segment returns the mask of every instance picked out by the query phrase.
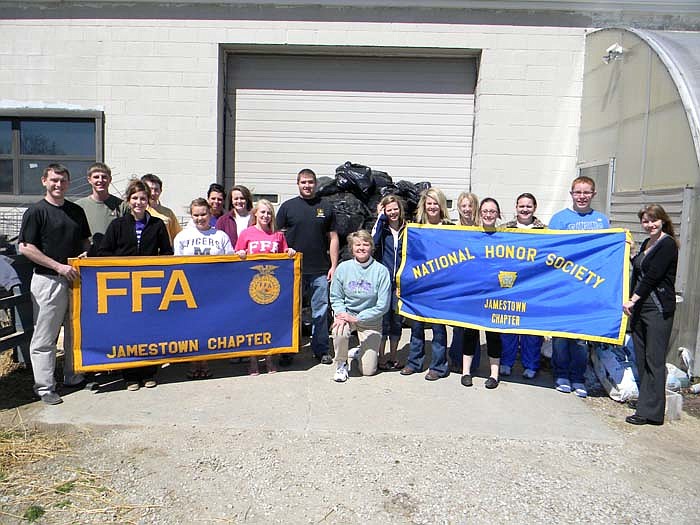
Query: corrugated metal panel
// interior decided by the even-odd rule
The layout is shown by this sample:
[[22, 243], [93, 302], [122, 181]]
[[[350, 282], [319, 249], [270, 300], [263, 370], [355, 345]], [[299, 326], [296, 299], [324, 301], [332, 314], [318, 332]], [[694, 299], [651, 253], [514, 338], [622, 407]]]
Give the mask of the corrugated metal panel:
[[626, 228], [631, 231], [637, 243], [641, 242], [646, 235], [641, 228], [637, 213], [645, 203], [657, 203], [664, 207], [671, 218], [680, 244], [679, 260], [676, 281], [676, 289], [682, 299], [676, 310], [674, 325], [670, 346], [671, 350], [667, 358], [670, 363], [680, 364], [678, 352], [681, 347], [689, 348], [695, 359], [695, 365], [691, 375], [700, 376], [700, 308], [698, 304], [698, 281], [700, 274], [698, 270], [697, 235], [695, 231], [698, 226], [698, 194], [695, 188], [686, 187], [671, 189], [613, 193], [611, 197], [611, 209], [610, 218], [613, 226]]
[[664, 207], [671, 218], [676, 232], [680, 236], [682, 228], [682, 214], [684, 207], [685, 188], [676, 188], [672, 189], [626, 192], [616, 192], [611, 195], [611, 207], [609, 215], [612, 227], [620, 227], [629, 229], [638, 243], [647, 236], [641, 227], [637, 214], [644, 204], [657, 203]]
[[[620, 227], [629, 229], [638, 245], [648, 236], [642, 229], [637, 214], [644, 204], [655, 203], [661, 205], [666, 211], [671, 219], [677, 236], [682, 246], [687, 244], [689, 240], [688, 222], [684, 220], [690, 204], [688, 190], [687, 188], [677, 188], [673, 189], [652, 190], [633, 192], [619, 192], [611, 194], [611, 208], [609, 218], [613, 227]], [[678, 292], [684, 293], [688, 282], [688, 259], [681, 254], [676, 281], [676, 288]]]
[[247, 185], [257, 193], [277, 193], [281, 201], [297, 194], [295, 175], [301, 168], [310, 167], [320, 176], [334, 174], [335, 167], [348, 160], [388, 172], [395, 179], [430, 180], [453, 198], [468, 185], [472, 144], [476, 74], [476, 61], [472, 58], [405, 58], [244, 55], [231, 55], [228, 61], [227, 89], [229, 105], [235, 108], [234, 153], [234, 174], [236, 183]]

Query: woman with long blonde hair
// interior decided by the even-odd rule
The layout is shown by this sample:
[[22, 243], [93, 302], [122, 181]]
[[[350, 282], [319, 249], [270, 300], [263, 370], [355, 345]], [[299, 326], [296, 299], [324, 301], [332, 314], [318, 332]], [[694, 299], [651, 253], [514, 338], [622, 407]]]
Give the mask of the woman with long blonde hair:
[[[479, 205], [479, 199], [473, 192], [462, 191], [457, 199], [457, 206], [459, 217], [460, 226], [477, 226], [481, 223], [478, 211]], [[465, 339], [465, 328], [454, 326], [452, 334], [452, 340], [449, 351], [450, 372], [462, 373], [463, 347]], [[472, 362], [470, 372], [473, 375], [480, 365], [480, 351], [476, 349]], [[480, 345], [478, 340], [475, 345]]]
[[[286, 253], [290, 258], [295, 255], [296, 251], [288, 246], [282, 232], [277, 231], [275, 219], [274, 207], [270, 201], [261, 198], [256, 204], [252, 210], [251, 226], [242, 231], [238, 237], [235, 247], [235, 253], [244, 260], [249, 254], [272, 253]], [[258, 357], [254, 356], [250, 358], [249, 374], [255, 376], [259, 375]], [[266, 356], [265, 360], [268, 373], [277, 372], [271, 356]]]
[[[443, 224], [451, 224], [444, 193], [436, 188], [430, 188], [422, 194], [418, 205], [417, 222], [424, 224], [438, 225]], [[433, 323], [432, 328], [433, 337], [432, 344], [432, 356], [430, 366], [425, 378], [430, 382], [445, 377], [449, 374], [446, 356], [447, 334], [445, 325]], [[423, 368], [425, 352], [425, 329], [426, 323], [419, 321], [414, 321], [411, 330], [411, 339], [408, 360], [405, 367], [401, 371], [401, 375], [411, 375], [417, 372], [421, 372]]]

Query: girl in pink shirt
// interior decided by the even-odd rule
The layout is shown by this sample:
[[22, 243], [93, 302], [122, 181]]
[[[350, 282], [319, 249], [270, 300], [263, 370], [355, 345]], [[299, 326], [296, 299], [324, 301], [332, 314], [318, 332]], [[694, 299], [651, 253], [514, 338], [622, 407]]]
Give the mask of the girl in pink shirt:
[[[248, 254], [285, 253], [292, 258], [297, 252], [293, 249], [288, 247], [286, 240], [282, 232], [276, 231], [274, 208], [268, 200], [260, 199], [252, 211], [251, 226], [244, 230], [238, 237], [235, 248], [236, 253], [244, 260]], [[250, 360], [249, 375], [259, 375], [258, 359], [254, 355]], [[270, 374], [276, 372], [271, 356], [266, 356], [266, 366]]]

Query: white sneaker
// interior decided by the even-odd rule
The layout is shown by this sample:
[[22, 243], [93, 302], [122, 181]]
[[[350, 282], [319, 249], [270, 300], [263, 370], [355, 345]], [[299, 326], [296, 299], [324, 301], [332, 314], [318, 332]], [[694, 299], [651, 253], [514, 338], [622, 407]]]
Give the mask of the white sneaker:
[[572, 392], [571, 385], [568, 379], [562, 378], [560, 378], [556, 380], [556, 390], [563, 393], [568, 393]]
[[512, 370], [510, 366], [504, 365], [500, 365], [500, 375], [503, 376], [510, 376]]
[[535, 370], [531, 369], [525, 369], [523, 372], [523, 377], [527, 379], [534, 379], [534, 376], [535, 378], [537, 372]]
[[357, 359], [358, 355], [360, 351], [360, 347], [355, 347], [348, 350], [348, 359], [350, 360]]
[[580, 383], [572, 383], [572, 385], [571, 386], [574, 392], [578, 397], [585, 398], [587, 397], [587, 391], [584, 384]]
[[333, 379], [336, 382], [343, 382], [347, 381], [348, 377], [347, 363], [340, 363], [337, 367]]

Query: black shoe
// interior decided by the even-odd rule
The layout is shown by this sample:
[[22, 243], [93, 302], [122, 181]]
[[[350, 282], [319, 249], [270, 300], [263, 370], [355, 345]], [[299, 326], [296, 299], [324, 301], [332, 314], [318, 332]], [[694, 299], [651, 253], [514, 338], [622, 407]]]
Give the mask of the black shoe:
[[62, 398], [55, 392], [50, 392], [41, 396], [40, 395], [41, 400], [46, 404], [51, 405], [57, 405], [63, 402]]
[[470, 387], [473, 386], [472, 376], [470, 375], [463, 375], [461, 378], [461, 384], [466, 387]]
[[279, 365], [282, 367], [290, 367], [293, 361], [293, 356], [289, 354], [281, 354], [279, 360]]
[[318, 359], [320, 359], [320, 363], [325, 365], [329, 365], [333, 363], [333, 359], [331, 358], [329, 354], [324, 354]]
[[637, 400], [635, 399], [631, 399], [626, 402], [626, 403], [629, 408], [632, 409], [636, 410], [637, 406]]
[[663, 422], [654, 421], [643, 417], [636, 414], [626, 417], [626, 422], [630, 424], [637, 425], [654, 425], [658, 426], [663, 425]]
[[486, 381], [485, 384], [485, 388], [490, 389], [494, 389], [498, 387], [499, 381], [493, 377], [489, 377]]

